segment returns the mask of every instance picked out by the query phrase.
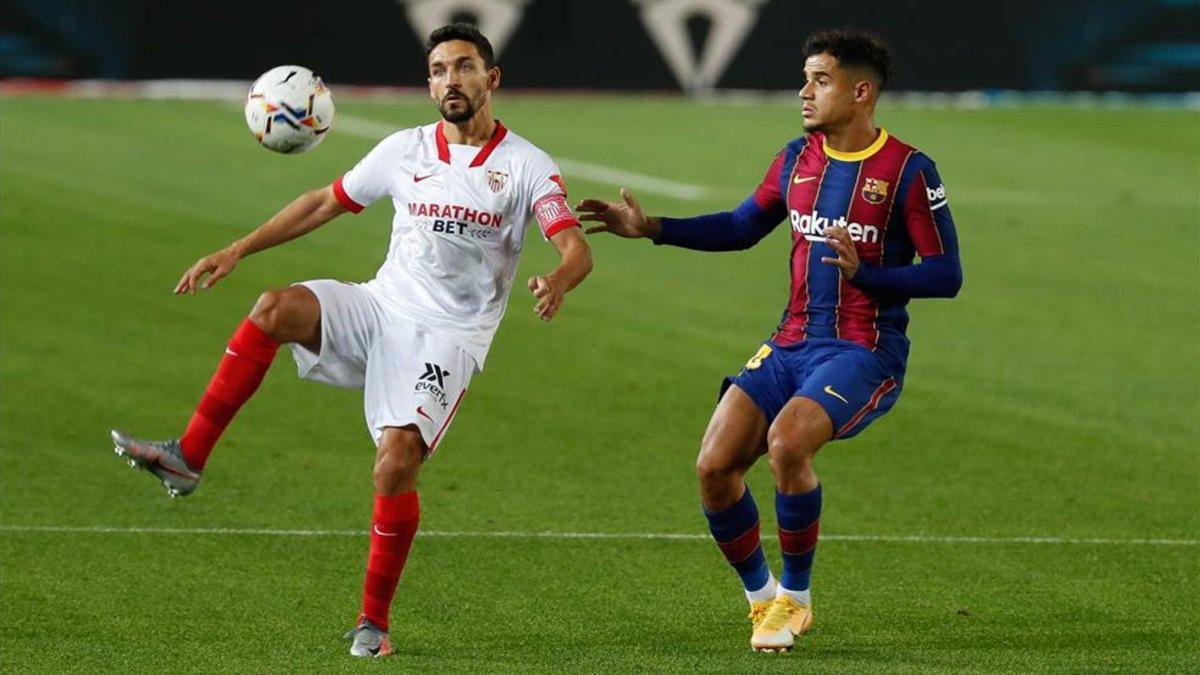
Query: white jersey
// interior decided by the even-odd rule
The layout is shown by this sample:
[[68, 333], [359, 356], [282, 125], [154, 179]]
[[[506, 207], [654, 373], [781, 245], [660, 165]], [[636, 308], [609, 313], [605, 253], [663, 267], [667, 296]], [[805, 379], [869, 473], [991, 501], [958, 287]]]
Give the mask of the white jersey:
[[389, 252], [377, 275], [365, 285], [389, 308], [459, 344], [481, 367], [506, 307], [528, 222], [535, 216], [546, 239], [578, 222], [565, 204], [566, 190], [555, 163], [546, 153], [497, 122], [493, 137], [482, 147], [448, 144], [440, 123], [398, 131], [382, 141], [353, 168], [333, 184], [334, 193], [342, 204], [355, 213], [383, 196], [391, 196], [395, 208]]

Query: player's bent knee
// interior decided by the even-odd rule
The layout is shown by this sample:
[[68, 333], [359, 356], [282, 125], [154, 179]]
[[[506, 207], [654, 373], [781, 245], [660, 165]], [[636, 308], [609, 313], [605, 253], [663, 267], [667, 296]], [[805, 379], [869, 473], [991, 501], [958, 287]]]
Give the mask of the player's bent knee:
[[379, 492], [388, 493], [397, 491], [396, 486], [411, 483], [415, 484], [420, 465], [419, 461], [412, 461], [403, 455], [390, 453], [382, 457], [378, 458], [375, 464], [373, 475], [374, 482]]
[[793, 474], [807, 470], [812, 467], [813, 454], [805, 452], [799, 448], [791, 447], [791, 448], [772, 450], [768, 459], [772, 471], [776, 476]]
[[267, 291], [261, 294], [250, 314], [250, 319], [269, 336], [278, 342], [297, 342], [306, 343], [319, 339], [320, 304], [310, 290], [301, 286], [295, 286], [287, 289]]
[[771, 464], [776, 467], [802, 465], [809, 463], [818, 450], [831, 436], [831, 422], [823, 410], [813, 403], [817, 410], [799, 410], [790, 415], [781, 414], [769, 428], [767, 436], [768, 453]]
[[726, 463], [706, 461], [702, 457], [697, 463], [697, 472], [702, 505], [707, 511], [720, 511], [724, 510], [736, 502], [741, 493], [743, 481], [743, 471], [738, 467], [732, 466]]
[[252, 321], [269, 336], [279, 341], [284, 323], [284, 309], [285, 301], [283, 297], [284, 291], [273, 290], [262, 293], [257, 300], [249, 316]]
[[703, 505], [709, 511], [718, 511], [730, 507], [741, 495], [744, 475], [757, 457], [757, 452], [738, 449], [727, 445], [721, 445], [706, 437], [696, 461], [696, 468]]
[[729, 473], [729, 468], [722, 462], [717, 461], [706, 453], [701, 452], [696, 461], [696, 469], [697, 475], [702, 484], [708, 482], [721, 479]]
[[718, 448], [704, 447], [696, 459], [696, 467], [697, 475], [702, 483], [710, 481], [721, 481], [740, 476], [744, 470], [743, 462], [729, 452], [721, 452]]
[[404, 492], [415, 489], [416, 479], [426, 453], [426, 446], [419, 432], [414, 428], [386, 428], [379, 445], [373, 476], [377, 492], [386, 494]]

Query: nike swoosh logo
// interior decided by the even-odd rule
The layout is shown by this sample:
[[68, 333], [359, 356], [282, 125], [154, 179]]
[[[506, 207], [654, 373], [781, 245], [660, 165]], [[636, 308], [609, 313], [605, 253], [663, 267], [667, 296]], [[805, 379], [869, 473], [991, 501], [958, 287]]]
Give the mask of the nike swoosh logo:
[[174, 475], [189, 479], [196, 478], [196, 475], [178, 471], [161, 463], [156, 461], [155, 465], [159, 468]]
[[847, 399], [846, 399], [835, 391], [834, 391], [830, 385], [826, 385], [824, 388], [824, 392], [840, 400], [844, 403], [848, 403]]
[[380, 536], [391, 537], [398, 536], [399, 533], [388, 533], [384, 532], [379, 529], [378, 525], [375, 525], [373, 529], [374, 533]]
[[236, 357], [240, 356], [239, 355], [239, 354], [229, 348], [225, 348], [225, 354]]
[[815, 180], [819, 177], [815, 176], [804, 177], [796, 176], [793, 181], [793, 184], [799, 184]]
[[424, 176], [413, 175], [413, 179], [414, 183], [418, 183], [436, 174], [431, 173]]
[[433, 418], [424, 411], [422, 406], [418, 406], [416, 412], [427, 419], [431, 422], [436, 422]]

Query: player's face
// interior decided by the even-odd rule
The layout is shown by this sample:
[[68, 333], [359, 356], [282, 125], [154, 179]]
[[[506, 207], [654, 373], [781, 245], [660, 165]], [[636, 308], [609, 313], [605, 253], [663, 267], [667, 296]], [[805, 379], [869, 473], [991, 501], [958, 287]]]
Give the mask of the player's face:
[[806, 60], [804, 71], [806, 82], [798, 94], [802, 100], [803, 127], [808, 132], [826, 131], [846, 124], [858, 114], [858, 107], [864, 100], [863, 82], [854, 72], [841, 68], [836, 57], [823, 53], [812, 55]]
[[430, 94], [444, 119], [452, 124], [469, 120], [486, 103], [489, 93], [499, 85], [499, 70], [495, 67], [488, 69], [473, 43], [461, 40], [451, 40], [437, 45], [431, 53], [428, 60]]

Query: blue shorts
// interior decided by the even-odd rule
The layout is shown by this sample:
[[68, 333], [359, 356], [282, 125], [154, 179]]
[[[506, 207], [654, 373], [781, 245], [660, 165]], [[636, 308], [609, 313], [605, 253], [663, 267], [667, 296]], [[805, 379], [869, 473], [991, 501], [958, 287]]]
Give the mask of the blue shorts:
[[751, 398], [771, 423], [791, 398], [802, 396], [817, 402], [833, 420], [834, 438], [853, 437], [890, 409], [898, 399], [902, 388], [903, 374], [887, 367], [877, 355], [864, 347], [845, 340], [814, 338], [781, 348], [770, 341], [765, 342], [737, 376], [726, 378], [721, 390], [722, 396], [730, 384], [735, 384]]

